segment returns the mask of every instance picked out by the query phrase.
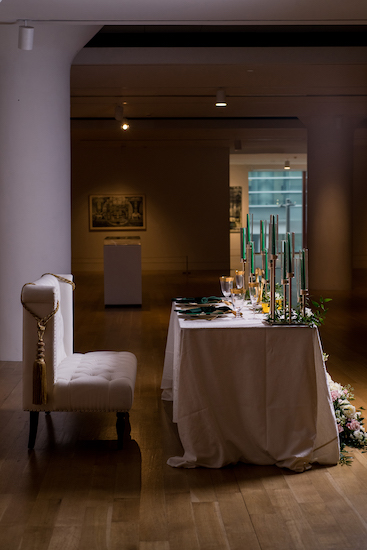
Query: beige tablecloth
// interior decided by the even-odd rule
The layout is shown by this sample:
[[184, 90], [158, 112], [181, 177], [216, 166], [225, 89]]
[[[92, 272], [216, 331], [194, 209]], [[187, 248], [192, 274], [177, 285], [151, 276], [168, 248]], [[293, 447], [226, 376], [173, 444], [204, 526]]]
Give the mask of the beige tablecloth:
[[218, 468], [233, 463], [241, 462], [264, 465], [274, 464], [300, 472], [309, 468], [311, 463], [336, 464], [339, 459], [339, 447], [338, 432], [327, 382], [318, 330], [305, 327], [264, 326], [262, 316], [247, 312], [241, 321], [232, 316], [221, 319], [189, 321], [182, 319], [172, 310], [167, 341], [164, 370], [162, 380], [162, 399], [173, 400], [173, 414], [184, 450], [184, 457], [171, 457], [167, 464], [178, 467], [195, 467], [200, 466]]

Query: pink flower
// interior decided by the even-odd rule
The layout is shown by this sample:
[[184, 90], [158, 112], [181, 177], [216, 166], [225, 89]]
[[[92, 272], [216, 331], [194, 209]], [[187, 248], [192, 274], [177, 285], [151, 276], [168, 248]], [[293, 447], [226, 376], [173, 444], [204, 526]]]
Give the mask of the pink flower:
[[360, 424], [357, 420], [354, 419], [350, 421], [345, 425], [352, 431], [355, 431], [360, 429]]
[[337, 390], [332, 390], [331, 393], [331, 397], [332, 401], [334, 401], [340, 397], [340, 392]]
[[344, 431], [344, 429], [339, 423], [338, 425], [338, 432], [340, 433]]

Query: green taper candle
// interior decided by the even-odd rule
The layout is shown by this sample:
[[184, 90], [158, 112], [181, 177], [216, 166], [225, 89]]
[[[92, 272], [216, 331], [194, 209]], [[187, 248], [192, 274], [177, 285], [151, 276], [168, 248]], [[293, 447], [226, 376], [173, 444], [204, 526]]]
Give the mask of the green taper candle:
[[264, 222], [262, 219], [260, 222], [261, 244], [260, 245], [260, 252], [264, 251], [265, 247], [265, 231]]
[[275, 218], [273, 214], [272, 216], [272, 242], [271, 253], [272, 255], [276, 255], [276, 235]]
[[293, 273], [293, 259], [292, 242], [291, 235], [289, 232], [287, 235], [288, 246], [287, 255], [288, 264], [287, 269], [288, 269], [288, 273]]
[[242, 227], [240, 230], [240, 250], [241, 258], [242, 260], [246, 260], [246, 241], [245, 228]]

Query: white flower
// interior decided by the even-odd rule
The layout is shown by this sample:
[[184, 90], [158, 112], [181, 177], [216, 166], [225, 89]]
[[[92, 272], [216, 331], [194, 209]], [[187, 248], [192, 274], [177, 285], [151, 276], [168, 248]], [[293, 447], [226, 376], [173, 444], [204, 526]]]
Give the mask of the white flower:
[[343, 405], [342, 403], [341, 408], [346, 417], [350, 419], [353, 418], [356, 412], [356, 411], [355, 407], [345, 400], [343, 400]]
[[307, 317], [311, 317], [313, 314], [312, 310], [310, 308], [306, 307], [305, 308], [305, 316]]
[[338, 393], [340, 396], [343, 395], [343, 386], [335, 382], [330, 378], [329, 383], [329, 387], [330, 391], [334, 391]]
[[358, 440], [362, 441], [364, 439], [364, 435], [361, 433], [359, 433], [361, 432], [357, 430], [353, 432], [353, 437]]

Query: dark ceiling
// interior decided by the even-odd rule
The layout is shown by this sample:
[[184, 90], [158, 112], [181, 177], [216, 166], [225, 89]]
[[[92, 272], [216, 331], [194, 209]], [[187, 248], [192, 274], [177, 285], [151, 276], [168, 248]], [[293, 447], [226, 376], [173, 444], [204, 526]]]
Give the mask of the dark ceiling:
[[273, 26], [244, 25], [234, 26], [202, 25], [152, 26], [132, 25], [128, 26], [110, 25], [102, 28], [85, 47], [106, 47], [340, 47], [367, 46], [367, 26], [300, 26]]

